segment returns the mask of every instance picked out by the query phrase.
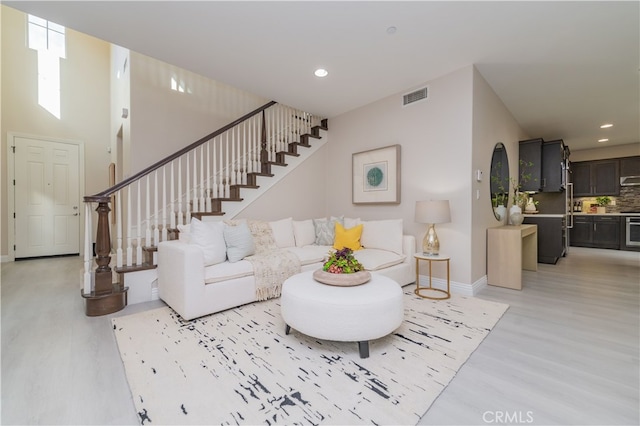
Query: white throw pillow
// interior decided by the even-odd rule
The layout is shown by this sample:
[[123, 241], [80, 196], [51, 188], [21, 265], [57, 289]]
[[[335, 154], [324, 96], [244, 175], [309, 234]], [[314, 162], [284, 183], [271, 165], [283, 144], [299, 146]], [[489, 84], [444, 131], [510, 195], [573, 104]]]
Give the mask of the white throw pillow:
[[354, 251], [353, 255], [363, 266], [365, 270], [374, 271], [390, 267], [402, 263], [406, 257], [405, 255], [400, 255], [391, 251], [378, 249], [364, 249], [362, 250]]
[[338, 222], [344, 225], [343, 221], [343, 217], [337, 217], [331, 216], [330, 219], [324, 218], [313, 219], [313, 221], [315, 232], [315, 245], [325, 245], [332, 246], [334, 242], [335, 236], [335, 223]]
[[315, 231], [312, 219], [307, 220], [299, 221], [293, 221], [293, 227], [295, 242], [296, 247], [301, 247], [309, 245], [313, 245], [315, 242]]
[[273, 232], [273, 236], [277, 247], [280, 248], [295, 247], [296, 244], [293, 225], [293, 221], [291, 217], [282, 220], [269, 222], [269, 224]]
[[189, 242], [202, 248], [205, 266], [221, 263], [226, 260], [226, 246], [223, 234], [224, 224], [220, 222], [202, 222], [196, 218], [192, 218], [189, 235]]
[[243, 259], [247, 256], [251, 255], [255, 253], [255, 246], [252, 234], [246, 222], [244, 222], [234, 226], [224, 224], [224, 240], [226, 243], [228, 262], [236, 262]]
[[178, 234], [178, 240], [185, 243], [189, 243], [190, 241], [190, 224], [183, 225], [182, 224], [178, 225], [177, 224]]
[[352, 228], [362, 223], [360, 218], [352, 218], [344, 217], [343, 226], [347, 229]]
[[391, 251], [401, 255], [403, 254], [403, 223], [402, 219], [394, 219], [390, 220], [363, 221], [363, 229], [360, 241], [362, 246], [366, 248], [373, 248]]

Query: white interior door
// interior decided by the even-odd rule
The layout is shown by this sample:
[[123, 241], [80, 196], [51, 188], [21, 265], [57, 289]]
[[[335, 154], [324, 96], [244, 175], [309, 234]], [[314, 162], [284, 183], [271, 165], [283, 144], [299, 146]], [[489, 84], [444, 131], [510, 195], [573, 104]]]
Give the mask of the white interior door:
[[79, 253], [80, 210], [79, 165], [79, 150], [78, 145], [23, 137], [14, 137], [15, 149], [15, 257], [19, 258]]

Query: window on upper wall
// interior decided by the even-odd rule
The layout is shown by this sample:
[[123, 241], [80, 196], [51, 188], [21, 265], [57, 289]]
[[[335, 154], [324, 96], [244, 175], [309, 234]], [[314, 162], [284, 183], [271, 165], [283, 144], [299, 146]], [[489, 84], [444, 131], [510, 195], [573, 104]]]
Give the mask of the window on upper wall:
[[61, 58], [66, 58], [65, 27], [47, 20], [32, 15], [28, 15], [28, 36], [29, 48], [36, 50], [47, 50]]
[[66, 58], [65, 27], [60, 25], [33, 15], [28, 15], [28, 47], [38, 51], [38, 103], [44, 108], [57, 118], [61, 119], [60, 70], [60, 58]]

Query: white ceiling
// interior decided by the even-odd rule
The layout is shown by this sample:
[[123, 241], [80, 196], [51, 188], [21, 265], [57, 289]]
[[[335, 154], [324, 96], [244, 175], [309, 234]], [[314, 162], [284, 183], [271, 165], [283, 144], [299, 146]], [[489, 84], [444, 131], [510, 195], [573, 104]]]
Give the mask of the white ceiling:
[[[395, 93], [404, 93], [444, 74], [474, 64], [529, 135], [550, 140], [561, 138], [574, 150], [640, 142], [640, 2], [486, 2], [312, 1], [258, 2], [178, 1], [106, 2], [94, 1], [72, 2], [3, 2], [7, 5], [265, 97], [330, 118]], [[317, 67], [327, 68], [329, 76], [320, 80], [312, 74]], [[615, 125], [606, 131], [598, 127], [605, 121]], [[596, 141], [605, 136], [611, 140], [606, 145]], [[394, 35], [386, 33], [389, 26], [398, 28]]]

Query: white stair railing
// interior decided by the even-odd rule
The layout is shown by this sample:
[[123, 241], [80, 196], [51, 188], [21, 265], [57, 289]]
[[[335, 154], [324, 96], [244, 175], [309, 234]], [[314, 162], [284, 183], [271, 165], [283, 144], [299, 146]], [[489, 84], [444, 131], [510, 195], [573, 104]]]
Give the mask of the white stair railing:
[[289, 150], [288, 143], [299, 142], [302, 135], [311, 133], [313, 127], [321, 124], [320, 118], [296, 109], [274, 103], [270, 103], [175, 154], [128, 179], [97, 195], [85, 198], [85, 235], [84, 250], [83, 295], [93, 294], [95, 290], [91, 268], [94, 262], [93, 252], [92, 217], [95, 203], [109, 205], [107, 198], [115, 195], [115, 211], [110, 212], [115, 218], [115, 237], [112, 248], [115, 252], [117, 268], [143, 265], [142, 246], [155, 246], [171, 237], [170, 231], [190, 222], [192, 215], [197, 212], [213, 213], [212, 199], [228, 199], [231, 195], [230, 186], [235, 185], [247, 185], [251, 183], [249, 176], [262, 173], [261, 154], [264, 148], [270, 162], [275, 162], [277, 153]]

